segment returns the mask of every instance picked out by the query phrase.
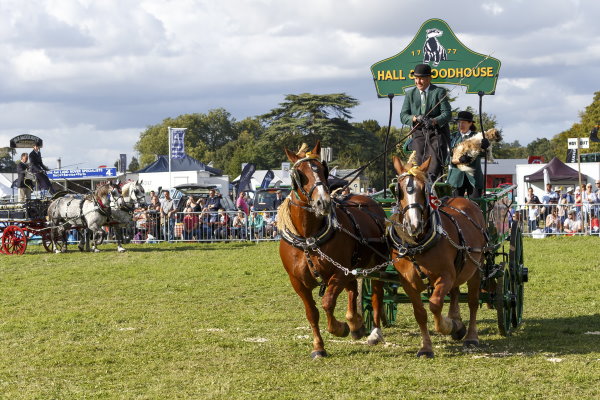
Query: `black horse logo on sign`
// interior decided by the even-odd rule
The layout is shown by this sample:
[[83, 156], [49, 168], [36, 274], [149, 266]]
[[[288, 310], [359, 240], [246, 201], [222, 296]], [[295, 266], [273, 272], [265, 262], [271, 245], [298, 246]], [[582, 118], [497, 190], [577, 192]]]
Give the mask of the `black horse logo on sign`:
[[447, 53], [445, 48], [441, 44], [437, 38], [443, 35], [443, 31], [436, 28], [426, 29], [426, 39], [423, 48], [423, 52], [424, 56], [423, 61], [424, 64], [428, 64], [431, 62], [433, 66], [438, 66], [440, 62], [447, 59]]

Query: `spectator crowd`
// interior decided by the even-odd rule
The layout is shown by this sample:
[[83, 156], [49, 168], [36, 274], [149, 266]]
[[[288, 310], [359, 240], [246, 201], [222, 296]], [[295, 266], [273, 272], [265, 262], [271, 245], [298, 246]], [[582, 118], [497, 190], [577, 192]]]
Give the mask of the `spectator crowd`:
[[581, 233], [600, 234], [600, 229], [598, 216], [600, 211], [600, 180], [595, 180], [595, 186], [589, 183], [573, 187], [554, 187], [550, 184], [547, 184], [541, 199], [533, 193], [533, 189], [529, 187], [524, 203], [515, 212], [520, 213], [520, 217], [526, 224], [528, 233], [561, 234], [573, 235]]

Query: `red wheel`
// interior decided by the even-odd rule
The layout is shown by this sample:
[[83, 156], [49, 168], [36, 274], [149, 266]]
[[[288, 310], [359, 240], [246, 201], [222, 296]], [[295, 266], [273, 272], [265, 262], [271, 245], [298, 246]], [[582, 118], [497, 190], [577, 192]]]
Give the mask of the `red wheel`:
[[2, 236], [2, 249], [3, 253], [11, 255], [16, 254], [20, 255], [24, 253], [26, 249], [27, 245], [27, 236], [23, 230], [23, 229], [15, 225], [11, 225], [4, 229]]

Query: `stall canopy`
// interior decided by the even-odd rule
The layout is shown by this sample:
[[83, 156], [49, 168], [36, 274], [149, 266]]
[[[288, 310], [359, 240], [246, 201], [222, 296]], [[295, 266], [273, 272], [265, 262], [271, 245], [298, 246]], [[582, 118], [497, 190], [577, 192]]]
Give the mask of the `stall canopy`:
[[[180, 171], [205, 171], [215, 175], [221, 175], [222, 171], [218, 169], [210, 167], [203, 163], [187, 155], [186, 154], [183, 158], [171, 160], [171, 171], [175, 172]], [[169, 172], [169, 164], [167, 156], [163, 155], [159, 155], [157, 160], [153, 163], [138, 171], [135, 173]]]
[[555, 156], [548, 164], [539, 170], [532, 174], [525, 176], [525, 182], [531, 182], [544, 181], [544, 170], [548, 170], [548, 175], [551, 182], [578, 180], [578, 171], [568, 166], [557, 158]]

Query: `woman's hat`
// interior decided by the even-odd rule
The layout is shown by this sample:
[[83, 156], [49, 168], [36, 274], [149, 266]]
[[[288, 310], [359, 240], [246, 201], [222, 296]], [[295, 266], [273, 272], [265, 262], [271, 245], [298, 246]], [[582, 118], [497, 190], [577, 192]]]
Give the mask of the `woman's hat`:
[[419, 77], [431, 76], [431, 67], [427, 64], [418, 64], [419, 65], [416, 65], [412, 76]]
[[455, 120], [456, 121], [461, 121], [474, 122], [473, 119], [473, 115], [471, 112], [465, 111], [459, 111]]

